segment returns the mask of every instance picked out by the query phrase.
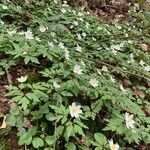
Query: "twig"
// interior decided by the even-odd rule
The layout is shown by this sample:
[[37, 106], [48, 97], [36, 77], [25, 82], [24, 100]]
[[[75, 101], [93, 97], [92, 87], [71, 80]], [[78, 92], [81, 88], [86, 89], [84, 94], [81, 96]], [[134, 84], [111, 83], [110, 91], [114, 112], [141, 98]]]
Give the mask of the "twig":
[[7, 78], [8, 83], [10, 86], [13, 82], [12, 81], [12, 76], [10, 74], [8, 70], [6, 70]]
[[[121, 68], [118, 68], [105, 62], [104, 62], [97, 60], [96, 61], [97, 63], [105, 65], [115, 69], [121, 72], [127, 73], [131, 75], [137, 76], [138, 77], [143, 78], [149, 81], [150, 81], [150, 77], [148, 75], [148, 78], [138, 74], [133, 73], [129, 71], [122, 70]], [[135, 71], [136, 71], [136, 70], [135, 69]], [[141, 72], [140, 71], [140, 73], [141, 73]], [[146, 74], [146, 76], [147, 76], [147, 75]]]

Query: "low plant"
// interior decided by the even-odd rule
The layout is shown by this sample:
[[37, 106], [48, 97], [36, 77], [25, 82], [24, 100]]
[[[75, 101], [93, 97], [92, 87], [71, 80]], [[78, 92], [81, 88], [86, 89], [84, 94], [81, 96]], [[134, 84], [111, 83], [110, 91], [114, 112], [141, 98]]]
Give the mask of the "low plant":
[[[7, 126], [18, 129], [19, 145], [27, 149], [42, 149], [46, 150], [55, 149], [66, 149], [70, 150], [81, 149], [81, 150], [92, 149], [98, 150], [103, 149], [108, 149], [115, 150], [122, 147], [137, 148], [141, 142], [150, 143], [150, 118], [145, 109], [149, 109], [150, 104], [148, 99], [150, 94], [149, 86], [150, 74], [150, 55], [142, 51], [141, 45], [139, 42], [140, 38], [144, 36], [142, 30], [132, 27], [128, 24], [122, 24], [110, 25], [87, 13], [75, 10], [67, 5], [55, 0], [49, 3], [40, 2], [24, 3], [12, 2], [1, 0], [0, 9], [0, 17], [1, 21], [0, 28], [0, 66], [1, 71], [9, 73], [14, 69], [16, 74], [12, 85], [7, 86], [7, 94], [11, 106], [10, 113], [6, 115], [6, 120]], [[21, 73], [17, 74], [19, 68], [21, 68]]]

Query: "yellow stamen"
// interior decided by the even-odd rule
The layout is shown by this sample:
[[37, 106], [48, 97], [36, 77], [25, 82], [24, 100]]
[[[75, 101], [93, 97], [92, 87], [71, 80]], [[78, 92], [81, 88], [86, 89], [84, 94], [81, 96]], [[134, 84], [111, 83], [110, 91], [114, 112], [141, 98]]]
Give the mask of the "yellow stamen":
[[77, 112], [77, 108], [73, 107], [71, 111], [73, 112], [71, 113], [76, 113]]
[[114, 143], [111, 147], [111, 150], [116, 150], [116, 145]]

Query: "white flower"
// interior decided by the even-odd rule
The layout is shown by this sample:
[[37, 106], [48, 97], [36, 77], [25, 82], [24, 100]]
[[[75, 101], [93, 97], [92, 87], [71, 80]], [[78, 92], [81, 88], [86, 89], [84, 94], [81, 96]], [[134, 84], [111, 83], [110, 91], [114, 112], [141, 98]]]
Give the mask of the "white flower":
[[114, 144], [113, 141], [113, 139], [111, 139], [110, 141], [109, 139], [110, 150], [118, 150], [119, 149], [119, 145], [118, 144]]
[[82, 34], [83, 37], [86, 37], [86, 33], [84, 31]]
[[86, 12], [89, 16], [90, 12], [89, 11]]
[[28, 77], [27, 74], [26, 76], [22, 76], [19, 78], [17, 78], [18, 82], [22, 83], [26, 81]]
[[120, 84], [120, 90], [125, 93], [126, 91], [126, 89], [122, 86], [124, 85]]
[[108, 72], [108, 70], [107, 66], [103, 66], [102, 69], [102, 71], [107, 72]]
[[66, 48], [64, 51], [65, 53], [65, 57], [68, 61], [70, 56], [69, 53], [69, 52]]
[[80, 47], [77, 43], [76, 51], [81, 52], [82, 52], [82, 50], [81, 45]]
[[17, 33], [20, 35], [24, 35], [26, 33], [23, 31]]
[[82, 23], [83, 22], [83, 18], [78, 18], [78, 21], [79, 19]]
[[92, 37], [92, 40], [95, 41], [96, 41], [96, 38]]
[[68, 28], [73, 29], [75, 27], [72, 25]]
[[17, 9], [20, 10], [23, 8], [21, 6], [17, 6]]
[[9, 31], [7, 30], [8, 35], [11, 36], [16, 33], [16, 30]]
[[80, 16], [80, 17], [84, 15], [82, 14], [84, 13], [78, 12], [78, 16]]
[[39, 28], [40, 32], [45, 32], [48, 28], [49, 27], [41, 26]]
[[53, 47], [54, 47], [54, 46], [53, 42], [49, 42], [48, 40], [48, 46]]
[[90, 82], [91, 86], [93, 86], [95, 88], [99, 85], [99, 81], [94, 78], [95, 79], [90, 79], [89, 84]]
[[1, 19], [0, 21], [0, 24], [3, 25], [4, 25], [4, 23]]
[[85, 66], [85, 63], [81, 60], [80, 62], [82, 66]]
[[82, 68], [81, 70], [81, 66], [77, 64], [74, 66], [74, 70], [72, 71], [76, 74], [80, 74], [78, 75], [82, 74], [83, 70]]
[[121, 50], [121, 45], [117, 44], [118, 45], [111, 45], [110, 49], [113, 50]]
[[134, 61], [134, 56], [132, 52], [130, 55], [130, 60], [128, 60], [128, 63], [133, 63]]
[[86, 21], [86, 25], [85, 25], [88, 30], [90, 25], [88, 22], [87, 22]]
[[145, 63], [143, 60], [142, 60], [138, 63], [143, 67]]
[[58, 46], [62, 49], [64, 49], [65, 48], [64, 43], [60, 42]]
[[110, 80], [114, 83], [115, 83], [115, 79], [111, 76], [110, 75]]
[[73, 117], [78, 118], [81, 113], [82, 113], [81, 106], [79, 104], [78, 107], [74, 101], [70, 107], [69, 105], [69, 110], [71, 117]]
[[134, 128], [134, 125], [135, 121], [133, 119], [134, 115], [132, 114], [131, 116], [130, 114], [126, 112], [124, 116], [126, 124], [126, 126], [129, 130], [129, 128]]
[[72, 10], [72, 12], [75, 16], [76, 15], [76, 11], [74, 10]]
[[25, 32], [24, 32], [26, 40], [27, 39], [34, 39], [32, 31], [28, 30]]
[[146, 66], [144, 69], [144, 70], [149, 72], [150, 70], [150, 66]]
[[51, 32], [51, 36], [54, 37], [56, 36], [56, 33], [55, 32]]
[[67, 1], [63, 1], [64, 4], [67, 4]]
[[113, 49], [112, 52], [114, 55], [117, 55], [117, 51]]
[[57, 82], [53, 82], [53, 85], [55, 89], [59, 89], [61, 87]]
[[29, 1], [27, 0], [24, 1], [28, 4], [29, 4]]
[[123, 28], [122, 27], [116, 24], [115, 23], [115, 27], [119, 29], [119, 30]]
[[130, 44], [134, 43], [130, 40], [126, 41]]
[[78, 26], [78, 22], [76, 21], [75, 21], [72, 23], [76, 26]]
[[99, 75], [103, 75], [102, 74], [100, 69], [96, 69], [96, 70]]
[[131, 53], [130, 56], [131, 59], [135, 58], [134, 57], [133, 53]]
[[66, 13], [66, 9], [62, 8], [61, 11], [62, 13]]
[[2, 5], [2, 8], [5, 10], [9, 8], [5, 5]]
[[80, 34], [77, 34], [78, 39], [81, 40], [82, 38]]

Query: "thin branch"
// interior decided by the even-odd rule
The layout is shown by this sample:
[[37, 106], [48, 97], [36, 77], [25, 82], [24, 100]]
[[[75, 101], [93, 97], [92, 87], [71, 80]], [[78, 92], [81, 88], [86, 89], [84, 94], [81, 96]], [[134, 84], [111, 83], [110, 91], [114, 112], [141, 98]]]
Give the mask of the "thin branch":
[[12, 82], [12, 77], [9, 72], [10, 71], [6, 70], [7, 80], [9, 85], [10, 85], [14, 82]]

